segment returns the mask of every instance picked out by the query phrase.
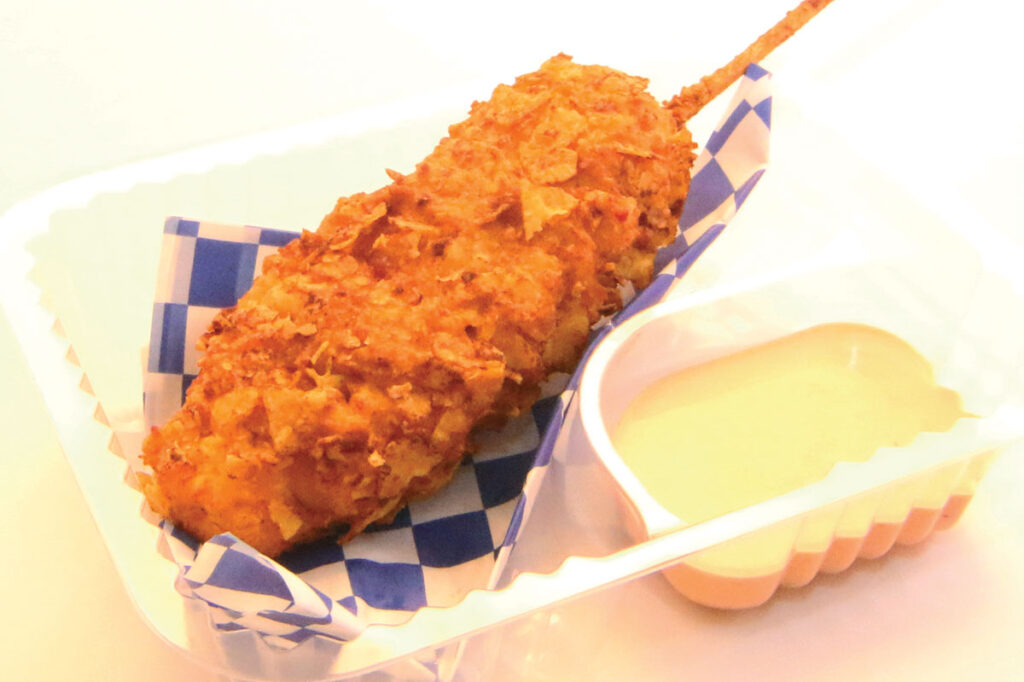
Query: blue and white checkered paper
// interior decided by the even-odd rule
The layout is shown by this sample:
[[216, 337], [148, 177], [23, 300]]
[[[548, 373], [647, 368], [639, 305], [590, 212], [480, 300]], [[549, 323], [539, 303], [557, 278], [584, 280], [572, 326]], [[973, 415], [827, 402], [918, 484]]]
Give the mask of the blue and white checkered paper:
[[[500, 433], [483, 434], [480, 451], [461, 465], [450, 485], [432, 498], [410, 504], [389, 524], [375, 527], [341, 547], [331, 538], [297, 548], [273, 561], [227, 533], [200, 544], [168, 522], [163, 523], [168, 552], [181, 569], [177, 585], [180, 593], [209, 603], [215, 626], [222, 631], [253, 630], [274, 646], [288, 648], [317, 635], [344, 641], [351, 639], [371, 623], [401, 624], [419, 607], [453, 605], [470, 590], [495, 586], [540, 486], [589, 351], [573, 376], [552, 389], [528, 414], [510, 422]], [[297, 235], [291, 232], [171, 218], [166, 222], [162, 258], [145, 383], [146, 427], [163, 424], [181, 405], [188, 385], [198, 372], [196, 342], [219, 309], [232, 305], [248, 289], [264, 258]], [[660, 300], [721, 232], [762, 174], [767, 162], [771, 104], [769, 74], [756, 65], [749, 68], [726, 115], [697, 160], [677, 239], [657, 255], [658, 276], [607, 324], [593, 332], [591, 348], [617, 323]]]

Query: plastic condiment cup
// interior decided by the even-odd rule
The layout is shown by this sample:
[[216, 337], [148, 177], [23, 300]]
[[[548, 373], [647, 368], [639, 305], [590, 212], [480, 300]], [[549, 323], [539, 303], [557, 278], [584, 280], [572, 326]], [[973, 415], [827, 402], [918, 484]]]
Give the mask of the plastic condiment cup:
[[[814, 511], [697, 553], [663, 572], [675, 588], [694, 601], [713, 607], [742, 608], [762, 604], [782, 585], [794, 587], [807, 584], [820, 572], [840, 572], [859, 558], [878, 558], [897, 544], [919, 543], [937, 529], [948, 528], [959, 518], [995, 453], [1024, 436], [1024, 406], [1001, 405], [1007, 386], [998, 382], [977, 380], [999, 370], [984, 353], [966, 353], [956, 319], [932, 307], [908, 308], [901, 263], [878, 262], [834, 267], [826, 265], [669, 300], [637, 314], [606, 335], [589, 360], [580, 385], [580, 415], [585, 441], [573, 445], [591, 450], [618, 485], [621, 512], [632, 539], [639, 542], [687, 525], [652, 495], [615, 450], [611, 436], [628, 404], [645, 388], [662, 377], [812, 326], [832, 322], [854, 322], [879, 327], [907, 340], [932, 363], [941, 384], [960, 392], [965, 410], [980, 417], [960, 419], [949, 432], [922, 434], [905, 448], [882, 448], [868, 462], [838, 462], [824, 479], [789, 494], [808, 496], [815, 502]], [[876, 476], [880, 484], [851, 499], [838, 494], [844, 477]], [[1001, 321], [993, 317], [986, 322], [996, 326]]]

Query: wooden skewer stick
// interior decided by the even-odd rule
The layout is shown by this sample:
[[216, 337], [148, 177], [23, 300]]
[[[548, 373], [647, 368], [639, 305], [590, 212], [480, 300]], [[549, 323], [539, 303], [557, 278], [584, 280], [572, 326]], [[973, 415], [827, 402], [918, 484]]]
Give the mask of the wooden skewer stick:
[[761, 60], [790, 37], [833, 0], [803, 0], [797, 7], [789, 12], [779, 22], [758, 38], [732, 60], [709, 75], [703, 77], [696, 83], [686, 87], [666, 104], [673, 114], [679, 125], [683, 124], [709, 102], [720, 94], [742, 76], [749, 65]]

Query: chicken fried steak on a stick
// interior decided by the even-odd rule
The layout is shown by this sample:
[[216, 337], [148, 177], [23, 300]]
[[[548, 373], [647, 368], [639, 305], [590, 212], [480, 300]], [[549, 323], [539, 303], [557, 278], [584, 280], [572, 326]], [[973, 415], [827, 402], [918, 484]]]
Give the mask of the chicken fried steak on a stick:
[[807, 1], [731, 63], [662, 106], [646, 90], [647, 81], [605, 67], [577, 65], [561, 54], [478, 104], [410, 175], [389, 172], [393, 183], [375, 192], [342, 198], [315, 233], [307, 232], [267, 259], [262, 274], [235, 307], [220, 312], [201, 341], [200, 369], [179, 412], [144, 441], [144, 462], [153, 469], [142, 485], [151, 507], [202, 540], [227, 530], [270, 556], [340, 528], [344, 540], [393, 515], [410, 500], [433, 493], [449, 481], [467, 449], [473, 426], [517, 414], [538, 399], [540, 383], [554, 371], [571, 370], [583, 351], [592, 323], [621, 306], [620, 284], [643, 288], [651, 279], [655, 251], [674, 239], [695, 156], [686, 120], [827, 3]]

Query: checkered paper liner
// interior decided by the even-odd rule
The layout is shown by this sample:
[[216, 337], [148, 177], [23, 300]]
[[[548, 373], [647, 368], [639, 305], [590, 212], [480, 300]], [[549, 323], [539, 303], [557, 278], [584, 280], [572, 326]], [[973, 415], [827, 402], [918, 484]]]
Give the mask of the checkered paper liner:
[[[658, 275], [612, 319], [593, 333], [589, 349], [574, 375], [553, 383], [531, 412], [511, 421], [501, 432], [482, 435], [480, 451], [462, 463], [450, 485], [433, 497], [410, 504], [390, 524], [374, 526], [342, 547], [333, 537], [297, 548], [273, 561], [228, 533], [201, 544], [166, 520], [161, 523], [167, 551], [180, 568], [177, 589], [185, 596], [209, 603], [213, 623], [219, 631], [253, 630], [272, 646], [288, 649], [316, 635], [343, 641], [356, 637], [368, 624], [401, 624], [422, 606], [448, 606], [458, 602], [470, 589], [495, 587], [538, 491], [590, 350], [620, 321], [661, 300], [724, 228], [763, 173], [767, 162], [771, 104], [771, 74], [753, 64], [741, 81], [728, 112], [697, 159], [677, 239], [658, 253], [656, 264]], [[196, 342], [219, 310], [232, 305], [249, 288], [265, 257], [298, 235], [292, 232], [172, 218], [166, 221], [147, 367], [144, 378], [146, 428], [163, 424], [180, 406], [197, 370]]]

